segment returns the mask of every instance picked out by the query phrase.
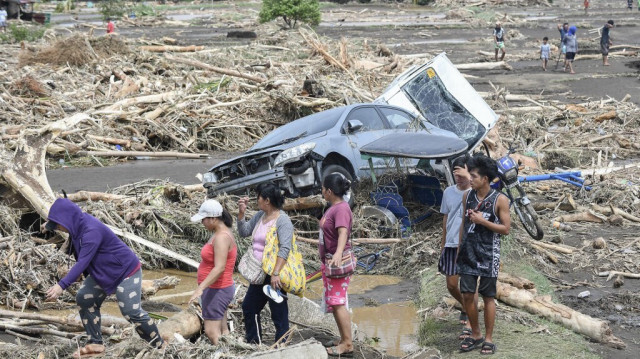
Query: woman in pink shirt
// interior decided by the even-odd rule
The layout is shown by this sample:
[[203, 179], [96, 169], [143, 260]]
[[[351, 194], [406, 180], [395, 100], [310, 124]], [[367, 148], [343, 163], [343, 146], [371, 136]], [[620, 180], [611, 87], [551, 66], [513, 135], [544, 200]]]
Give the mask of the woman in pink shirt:
[[320, 221], [321, 235], [319, 246], [320, 257], [322, 262], [322, 277], [324, 286], [323, 303], [327, 312], [332, 312], [340, 331], [340, 341], [326, 344], [329, 356], [353, 357], [353, 349], [350, 314], [347, 308], [348, 304], [347, 291], [351, 276], [340, 278], [330, 278], [325, 276], [324, 271], [325, 266], [341, 266], [344, 252], [352, 248], [348, 240], [351, 234], [352, 224], [352, 213], [348, 203], [342, 198], [349, 190], [351, 183], [343, 175], [335, 173], [325, 177], [322, 186], [322, 193], [325, 200], [329, 202], [331, 206]]
[[191, 222], [201, 222], [207, 230], [214, 234], [201, 250], [201, 262], [197, 274], [198, 287], [188, 302], [191, 302], [201, 297], [202, 307], [202, 316], [204, 320], [205, 333], [213, 344], [217, 346], [219, 337], [229, 333], [227, 325], [227, 309], [235, 294], [235, 287], [232, 276], [237, 254], [237, 248], [231, 228], [233, 224], [232, 216], [224, 209], [218, 201], [209, 199], [202, 204], [198, 213], [191, 218]]

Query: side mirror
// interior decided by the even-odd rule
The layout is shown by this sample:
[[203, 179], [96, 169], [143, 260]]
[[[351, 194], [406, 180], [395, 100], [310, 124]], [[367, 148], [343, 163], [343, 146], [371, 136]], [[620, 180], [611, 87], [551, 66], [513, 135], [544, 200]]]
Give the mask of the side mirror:
[[348, 133], [352, 133], [356, 132], [362, 128], [363, 127], [363, 123], [361, 121], [357, 120], [349, 120], [348, 123]]

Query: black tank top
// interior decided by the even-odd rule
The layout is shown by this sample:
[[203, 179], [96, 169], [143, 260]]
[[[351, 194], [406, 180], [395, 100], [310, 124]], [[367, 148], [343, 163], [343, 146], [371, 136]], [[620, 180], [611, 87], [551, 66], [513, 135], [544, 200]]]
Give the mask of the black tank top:
[[[498, 277], [500, 259], [500, 234], [496, 233], [481, 225], [477, 225], [470, 221], [468, 216], [465, 212], [463, 239], [460, 248], [457, 264], [459, 274], [463, 274], [490, 277]], [[500, 224], [499, 218], [496, 214], [495, 210], [498, 198], [502, 194], [492, 188], [487, 196], [481, 201], [478, 200], [476, 190], [469, 191], [466, 202], [466, 211], [474, 209], [482, 213], [484, 218], [493, 223]]]

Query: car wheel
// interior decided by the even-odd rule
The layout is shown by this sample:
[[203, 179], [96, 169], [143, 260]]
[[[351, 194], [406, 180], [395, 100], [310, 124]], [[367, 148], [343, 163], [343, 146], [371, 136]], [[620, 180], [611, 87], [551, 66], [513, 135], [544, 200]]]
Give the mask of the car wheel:
[[324, 178], [328, 175], [335, 173], [340, 173], [351, 182], [351, 188], [345, 195], [345, 200], [349, 203], [350, 207], [353, 207], [355, 200], [355, 193], [353, 177], [349, 171], [343, 167], [335, 164], [331, 164], [323, 168], [322, 175], [322, 180], [324, 183]]

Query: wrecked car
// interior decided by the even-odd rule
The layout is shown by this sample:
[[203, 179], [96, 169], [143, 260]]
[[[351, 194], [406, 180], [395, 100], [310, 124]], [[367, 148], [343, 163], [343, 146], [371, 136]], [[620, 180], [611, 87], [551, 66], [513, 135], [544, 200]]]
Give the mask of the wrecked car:
[[[331, 109], [296, 120], [271, 132], [242, 155], [214, 166], [203, 176], [203, 184], [210, 198], [222, 193], [243, 193], [261, 183], [270, 181], [278, 183], [288, 197], [299, 197], [320, 193], [322, 178], [328, 174], [337, 172], [352, 180], [369, 177], [369, 166], [361, 157], [359, 149], [377, 139], [395, 132], [422, 131], [464, 140], [468, 145], [468, 150], [472, 151], [480, 144], [497, 120], [497, 116], [443, 53], [421, 66], [413, 67], [397, 77], [373, 104], [357, 104]], [[381, 160], [376, 163], [377, 171], [384, 171], [386, 164]]]

